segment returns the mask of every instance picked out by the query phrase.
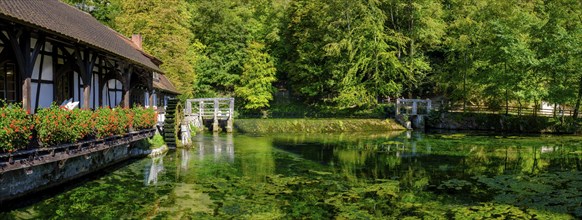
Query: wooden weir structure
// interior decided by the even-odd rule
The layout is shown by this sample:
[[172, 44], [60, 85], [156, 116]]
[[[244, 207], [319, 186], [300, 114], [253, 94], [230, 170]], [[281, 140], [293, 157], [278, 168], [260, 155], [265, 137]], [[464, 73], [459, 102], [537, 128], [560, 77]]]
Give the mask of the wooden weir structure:
[[223, 126], [228, 133], [233, 132], [234, 106], [234, 98], [199, 98], [197, 99], [189, 99], [186, 101], [185, 116], [186, 121], [200, 128], [211, 123], [212, 132], [219, 132]]
[[424, 118], [429, 114], [432, 108], [432, 103], [430, 99], [396, 99], [396, 118], [402, 125], [408, 129], [417, 128], [424, 128], [425, 120]]

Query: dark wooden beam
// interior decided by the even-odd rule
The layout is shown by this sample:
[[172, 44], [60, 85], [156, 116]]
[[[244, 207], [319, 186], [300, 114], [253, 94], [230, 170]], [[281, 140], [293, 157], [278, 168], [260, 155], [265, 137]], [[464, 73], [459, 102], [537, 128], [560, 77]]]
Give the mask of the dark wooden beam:
[[81, 80], [83, 81], [83, 100], [82, 109], [90, 109], [91, 85], [91, 81], [93, 73], [93, 68], [96, 62], [97, 57], [96, 53], [89, 49], [81, 49], [80, 47], [76, 47], [74, 53], [76, 62], [80, 69]]
[[23, 27], [15, 26], [14, 27], [6, 29], [7, 36], [0, 34], [0, 38], [4, 43], [9, 44], [12, 51], [19, 70], [22, 88], [21, 92], [22, 100], [22, 107], [30, 113], [32, 103], [31, 96], [31, 78], [36, 60], [46, 40], [45, 36], [43, 34], [39, 34], [33, 49], [31, 50], [31, 31]]
[[122, 97], [123, 95], [123, 107], [127, 107], [127, 108], [131, 107], [130, 104], [130, 99], [131, 89], [130, 82], [131, 84], [131, 79], [134, 73], [134, 69], [133, 65], [123, 64], [122, 71], [122, 76], [123, 92]]

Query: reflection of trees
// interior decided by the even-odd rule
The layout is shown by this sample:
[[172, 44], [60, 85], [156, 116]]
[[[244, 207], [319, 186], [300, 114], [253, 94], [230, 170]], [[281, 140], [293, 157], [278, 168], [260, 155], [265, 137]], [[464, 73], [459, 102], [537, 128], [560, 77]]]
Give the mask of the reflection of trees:
[[237, 137], [237, 151], [240, 153], [236, 160], [240, 162], [240, 168], [244, 176], [249, 177], [254, 181], [259, 182], [265, 181], [267, 176], [275, 174], [275, 161], [273, 151], [272, 140], [267, 138], [254, 138], [243, 136]]
[[276, 138], [275, 145], [279, 148], [311, 160], [330, 165], [347, 179], [353, 181], [360, 179], [382, 179], [401, 178], [403, 184], [415, 189], [430, 183], [438, 185], [443, 180], [455, 178], [469, 180], [474, 176], [487, 175], [516, 174], [537, 174], [551, 170], [580, 169], [580, 157], [569, 153], [580, 147], [557, 147], [551, 144], [556, 141], [546, 141], [526, 138], [510, 139], [491, 137], [457, 135], [447, 139], [415, 134], [406, 134], [397, 137], [353, 138], [347, 138], [341, 135], [341, 139], [332, 137], [322, 138], [318, 142], [311, 138]]

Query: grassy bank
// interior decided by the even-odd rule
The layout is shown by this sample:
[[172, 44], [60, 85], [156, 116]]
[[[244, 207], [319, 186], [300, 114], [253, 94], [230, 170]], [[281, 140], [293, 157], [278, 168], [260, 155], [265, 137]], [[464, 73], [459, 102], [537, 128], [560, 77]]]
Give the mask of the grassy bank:
[[377, 119], [236, 119], [234, 124], [237, 131], [245, 133], [279, 133], [283, 132], [294, 133], [313, 133], [336, 132], [348, 132], [371, 131], [385, 131], [404, 130], [404, 128], [394, 121], [390, 119], [385, 120]]

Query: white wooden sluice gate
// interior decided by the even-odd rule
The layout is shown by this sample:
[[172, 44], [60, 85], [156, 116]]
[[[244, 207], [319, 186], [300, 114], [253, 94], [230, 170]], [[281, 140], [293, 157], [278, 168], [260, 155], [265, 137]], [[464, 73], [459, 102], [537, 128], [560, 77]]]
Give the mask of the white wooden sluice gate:
[[234, 102], [234, 98], [200, 98], [198, 99], [189, 99], [186, 101], [185, 116], [185, 120], [196, 127], [201, 128], [205, 125], [205, 122], [212, 122], [212, 131], [217, 132], [221, 130], [221, 124], [224, 125], [226, 132], [233, 132]]
[[426, 115], [430, 112], [432, 107], [432, 103], [430, 99], [397, 99], [396, 102], [396, 115], [404, 114], [409, 115]]
[[432, 108], [432, 101], [429, 99], [396, 99], [396, 119], [404, 126], [408, 129], [412, 129], [412, 127], [419, 128], [424, 128], [424, 117], [428, 115]]

